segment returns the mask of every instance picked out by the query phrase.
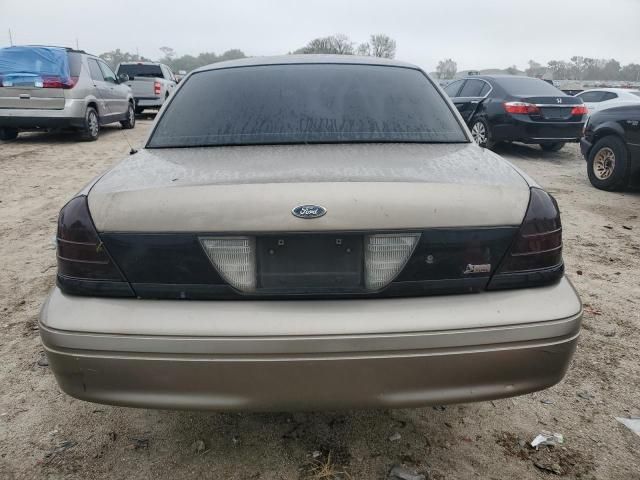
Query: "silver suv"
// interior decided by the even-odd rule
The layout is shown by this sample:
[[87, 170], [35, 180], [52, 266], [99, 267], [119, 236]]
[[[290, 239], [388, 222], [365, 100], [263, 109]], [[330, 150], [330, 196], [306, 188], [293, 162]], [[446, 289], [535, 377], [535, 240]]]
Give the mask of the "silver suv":
[[128, 78], [125, 74], [118, 78], [107, 64], [99, 58], [82, 51], [59, 47], [39, 46], [15, 46], [0, 49], [0, 140], [11, 140], [16, 138], [20, 131], [46, 129], [77, 129], [85, 140], [97, 140], [101, 125], [118, 122], [126, 129], [135, 128], [134, 98], [130, 87], [126, 85]]

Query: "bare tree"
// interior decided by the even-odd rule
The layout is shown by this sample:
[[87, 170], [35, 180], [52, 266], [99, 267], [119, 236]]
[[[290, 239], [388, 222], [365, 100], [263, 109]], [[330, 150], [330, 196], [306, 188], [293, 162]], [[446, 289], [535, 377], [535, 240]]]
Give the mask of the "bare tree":
[[168, 60], [172, 60], [176, 55], [175, 50], [172, 48], [167, 46], [163, 46], [158, 49], [164, 54], [164, 58]]
[[457, 72], [457, 63], [449, 58], [450, 59], [441, 60], [438, 64], [436, 71], [437, 79], [450, 79], [454, 78], [454, 77]]
[[309, 54], [333, 54], [350, 55], [354, 54], [354, 43], [345, 35], [339, 34], [313, 39], [304, 47], [295, 51], [294, 53]]
[[377, 57], [387, 58], [391, 59], [395, 58], [396, 50], [396, 42], [388, 36], [384, 34], [375, 34], [370, 36], [370, 55]]
[[367, 42], [360, 44], [357, 49], [357, 54], [363, 56], [371, 56], [371, 45]]

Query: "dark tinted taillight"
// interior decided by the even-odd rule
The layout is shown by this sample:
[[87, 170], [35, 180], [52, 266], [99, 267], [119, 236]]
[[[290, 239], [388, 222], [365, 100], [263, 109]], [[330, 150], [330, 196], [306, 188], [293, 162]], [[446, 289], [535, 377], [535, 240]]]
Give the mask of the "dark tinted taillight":
[[491, 281], [489, 288], [504, 288], [541, 285], [552, 283], [560, 278], [563, 272], [562, 245], [562, 230], [559, 211], [557, 203], [553, 197], [543, 190], [538, 188], [531, 188], [531, 195], [527, 212], [515, 240]]
[[57, 247], [58, 275], [80, 279], [123, 281], [122, 276], [110, 257], [98, 235], [90, 216], [86, 196], [77, 196], [64, 206], [59, 214], [57, 234]]

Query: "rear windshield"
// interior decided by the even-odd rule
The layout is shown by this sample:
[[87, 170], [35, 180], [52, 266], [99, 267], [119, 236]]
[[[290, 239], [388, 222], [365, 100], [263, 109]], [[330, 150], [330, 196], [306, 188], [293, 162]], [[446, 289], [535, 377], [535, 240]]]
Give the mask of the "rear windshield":
[[132, 64], [125, 64], [119, 66], [117, 74], [126, 74], [132, 79], [136, 77], [147, 77], [154, 78], [158, 77], [162, 78], [163, 74], [160, 65]]
[[526, 97], [529, 96], [552, 96], [565, 95], [561, 91], [554, 86], [543, 80], [527, 77], [505, 77], [497, 79], [496, 81], [509, 95]]
[[63, 80], [69, 79], [71, 75], [67, 51], [61, 48], [41, 47], [25, 47], [19, 46], [0, 49], [0, 78], [3, 86], [37, 85], [45, 79], [53, 78]]
[[422, 72], [408, 68], [364, 65], [298, 64], [242, 67], [206, 71], [192, 75], [174, 97], [161, 118], [149, 142], [148, 147], [168, 147], [303, 143], [388, 142], [468, 142], [467, 138], [447, 103]]

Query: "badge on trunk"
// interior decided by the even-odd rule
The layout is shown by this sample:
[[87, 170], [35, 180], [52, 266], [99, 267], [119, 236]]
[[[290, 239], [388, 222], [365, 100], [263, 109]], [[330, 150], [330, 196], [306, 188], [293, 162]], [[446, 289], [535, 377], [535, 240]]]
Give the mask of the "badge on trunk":
[[327, 211], [324, 207], [316, 205], [299, 205], [292, 209], [292, 214], [298, 218], [309, 219], [317, 218], [321, 217], [326, 214]]

